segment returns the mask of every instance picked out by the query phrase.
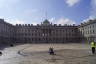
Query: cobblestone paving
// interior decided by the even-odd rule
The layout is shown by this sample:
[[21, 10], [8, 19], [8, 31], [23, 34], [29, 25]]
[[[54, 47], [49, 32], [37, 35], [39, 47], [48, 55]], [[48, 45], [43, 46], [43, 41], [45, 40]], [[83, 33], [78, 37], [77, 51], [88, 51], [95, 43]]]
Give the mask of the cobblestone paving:
[[[27, 44], [23, 45], [19, 45], [14, 47], [7, 48], [2, 51], [3, 53], [2, 57], [1, 55], [0, 58], [0, 64], [96, 64], [96, 54], [92, 55], [90, 48], [91, 47], [87, 44]], [[56, 55], [52, 55], [54, 56], [48, 54], [48, 49], [50, 46], [54, 48]]]

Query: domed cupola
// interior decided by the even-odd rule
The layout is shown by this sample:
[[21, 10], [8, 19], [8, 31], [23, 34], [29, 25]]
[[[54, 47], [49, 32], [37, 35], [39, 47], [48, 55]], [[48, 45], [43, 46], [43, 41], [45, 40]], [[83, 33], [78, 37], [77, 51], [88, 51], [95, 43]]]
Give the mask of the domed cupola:
[[43, 22], [43, 25], [50, 25], [50, 23], [46, 18]]

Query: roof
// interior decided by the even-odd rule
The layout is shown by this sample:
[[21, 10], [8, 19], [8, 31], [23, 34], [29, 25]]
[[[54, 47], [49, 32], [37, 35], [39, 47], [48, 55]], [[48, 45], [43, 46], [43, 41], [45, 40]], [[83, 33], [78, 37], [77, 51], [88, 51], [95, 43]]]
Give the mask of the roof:
[[49, 25], [50, 23], [46, 18], [43, 22], [44, 25]]

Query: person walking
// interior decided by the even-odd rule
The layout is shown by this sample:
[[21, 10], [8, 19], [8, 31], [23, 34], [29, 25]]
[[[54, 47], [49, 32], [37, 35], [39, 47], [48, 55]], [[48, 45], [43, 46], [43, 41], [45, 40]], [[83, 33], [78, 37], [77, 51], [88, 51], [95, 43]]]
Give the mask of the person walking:
[[91, 42], [92, 54], [95, 54], [95, 49], [96, 45], [94, 41]]

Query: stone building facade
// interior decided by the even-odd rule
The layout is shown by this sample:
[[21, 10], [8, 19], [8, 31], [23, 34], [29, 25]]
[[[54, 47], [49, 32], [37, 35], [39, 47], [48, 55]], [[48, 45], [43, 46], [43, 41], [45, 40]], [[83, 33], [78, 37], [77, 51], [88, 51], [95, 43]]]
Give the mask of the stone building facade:
[[95, 41], [96, 43], [96, 19], [92, 20], [90, 20], [86, 22], [82, 23], [80, 23], [82, 24], [78, 26], [78, 28], [80, 32], [81, 35], [84, 35], [82, 37], [82, 41], [88, 41], [86, 42]]
[[14, 33], [15, 33], [14, 30], [15, 32], [14, 28], [16, 26], [12, 26], [14, 25], [8, 23], [3, 20], [5, 19], [0, 19], [0, 43], [6, 44], [14, 42], [14, 36], [15, 38]]
[[96, 37], [96, 27], [95, 29], [96, 25], [96, 21], [95, 23], [96, 20], [92, 21], [94, 20], [92, 20], [87, 23], [82, 23], [82, 24], [78, 26], [72, 25], [62, 25], [58, 24], [60, 25], [50, 23], [47, 19], [43, 22], [40, 24], [35, 25], [31, 24], [19, 24], [13, 25], [6, 22], [2, 19], [0, 19], [0, 43], [8, 43], [6, 44], [11, 43], [62, 43], [75, 42], [86, 41], [86, 40], [88, 41], [96, 38], [95, 35]]
[[77, 26], [64, 26], [58, 25], [58, 27], [55, 23], [54, 25], [48, 22], [50, 21], [46, 20], [41, 24], [39, 26], [39, 24], [35, 26], [34, 27], [31, 23], [31, 26], [30, 24], [20, 25], [22, 24], [16, 25], [16, 42], [23, 42], [27, 43], [25, 42], [29, 43], [27, 42], [36, 43], [57, 43], [72, 42], [76, 42], [78, 39], [78, 32], [77, 34], [78, 30]]

